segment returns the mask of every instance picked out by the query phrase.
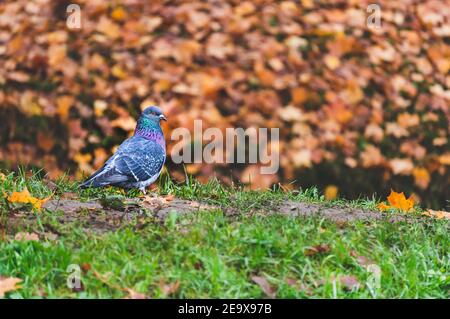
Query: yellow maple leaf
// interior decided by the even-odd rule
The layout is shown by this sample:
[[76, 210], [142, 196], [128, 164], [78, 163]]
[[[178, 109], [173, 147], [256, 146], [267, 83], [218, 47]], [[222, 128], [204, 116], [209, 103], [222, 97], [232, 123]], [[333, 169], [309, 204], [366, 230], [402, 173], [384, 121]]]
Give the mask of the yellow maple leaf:
[[39, 199], [32, 196], [29, 192], [27, 188], [25, 188], [20, 192], [14, 192], [9, 196], [7, 198], [8, 201], [12, 203], [19, 203], [30, 204], [32, 205], [34, 209], [41, 209], [43, 203], [44, 203], [49, 199], [47, 198], [43, 199]]
[[403, 192], [399, 193], [398, 193], [394, 191], [392, 189], [390, 194], [387, 198], [390, 205], [394, 208], [400, 209], [400, 210], [404, 211], [408, 211], [413, 208], [414, 204], [414, 201], [412, 197], [409, 197], [407, 200]]
[[402, 210], [400, 211], [406, 212], [410, 211], [414, 206], [414, 200], [411, 195], [407, 200], [403, 192], [399, 193], [398, 193], [394, 191], [392, 189], [390, 194], [387, 198], [389, 205], [385, 204], [386, 203], [381, 203], [377, 205], [378, 208], [383, 211], [389, 209], [393, 209], [391, 208]]

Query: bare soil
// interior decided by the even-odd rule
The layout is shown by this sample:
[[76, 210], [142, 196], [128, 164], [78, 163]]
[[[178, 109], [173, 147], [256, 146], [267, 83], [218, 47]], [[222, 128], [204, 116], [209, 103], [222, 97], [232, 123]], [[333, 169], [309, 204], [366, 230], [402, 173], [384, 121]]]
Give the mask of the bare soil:
[[[177, 198], [169, 199], [162, 197], [146, 197], [144, 198], [81, 201], [77, 199], [54, 199], [46, 202], [42, 208], [53, 215], [61, 225], [67, 225], [74, 222], [80, 224], [85, 230], [101, 233], [116, 230], [122, 227], [132, 225], [139, 229], [151, 223], [164, 221], [169, 213], [191, 214], [215, 210], [221, 210], [228, 216], [238, 215], [242, 213], [238, 208], [214, 206], [196, 201], [191, 201]], [[332, 207], [322, 204], [285, 200], [278, 203], [270, 203], [263, 209], [255, 209], [244, 213], [263, 215], [279, 214], [288, 216], [301, 217], [319, 216], [338, 223], [345, 223], [357, 220], [387, 220], [394, 222], [407, 219], [406, 215], [389, 215], [376, 211], [351, 207]], [[8, 220], [8, 232], [30, 227], [36, 224], [37, 213], [19, 211], [10, 213]], [[50, 224], [41, 221], [44, 227], [48, 228], [48, 231], [56, 232]]]

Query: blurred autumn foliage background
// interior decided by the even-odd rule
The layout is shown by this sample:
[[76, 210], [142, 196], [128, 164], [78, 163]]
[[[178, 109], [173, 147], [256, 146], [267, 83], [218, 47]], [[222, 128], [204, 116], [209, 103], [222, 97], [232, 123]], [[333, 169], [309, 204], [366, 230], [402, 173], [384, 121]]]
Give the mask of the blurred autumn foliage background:
[[[279, 182], [285, 187], [316, 186], [348, 198], [387, 194], [391, 188], [413, 194], [424, 205], [431, 207], [448, 207], [450, 151], [448, 146], [450, 114], [450, 2], [445, 0], [376, 0], [381, 7], [381, 28], [369, 28], [367, 6], [374, 1], [355, 0], [247, 1], [138, 1], [84, 1], [17, 0], [0, 2], [0, 167], [14, 169], [19, 165], [43, 168], [53, 179], [68, 171], [77, 178], [98, 168], [124, 139], [131, 134], [141, 108], [156, 103], [163, 108], [169, 120], [164, 126], [167, 138], [173, 128], [182, 127], [193, 129], [194, 119], [203, 119], [203, 127], [279, 127], [281, 131], [280, 155], [281, 167], [278, 175], [260, 175], [257, 165], [242, 166], [194, 164], [186, 166], [187, 172], [206, 182], [214, 174], [226, 183], [234, 181], [248, 182], [252, 174], [252, 187], [266, 187]], [[66, 7], [72, 2], [81, 5], [82, 29], [68, 29]], [[184, 168], [168, 160], [171, 177], [184, 180]]]

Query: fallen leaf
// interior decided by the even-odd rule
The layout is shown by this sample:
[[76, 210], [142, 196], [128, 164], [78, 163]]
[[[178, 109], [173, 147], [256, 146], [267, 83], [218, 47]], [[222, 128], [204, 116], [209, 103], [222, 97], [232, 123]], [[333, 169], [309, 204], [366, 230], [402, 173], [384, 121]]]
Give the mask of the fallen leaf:
[[392, 170], [395, 175], [399, 174], [402, 175], [410, 175], [413, 170], [414, 166], [412, 160], [408, 159], [395, 158], [389, 161], [389, 163]]
[[338, 68], [339, 67], [341, 63], [339, 59], [335, 56], [331, 55], [326, 55], [324, 59], [325, 64], [330, 70], [334, 70]]
[[378, 208], [383, 211], [389, 209], [393, 209], [391, 208], [402, 210], [400, 211], [406, 212], [410, 211], [414, 206], [414, 200], [412, 196], [410, 196], [407, 200], [403, 192], [402, 193], [398, 193], [392, 190], [389, 196], [387, 197], [389, 205], [385, 204], [386, 203], [381, 203], [377, 205]]
[[437, 219], [450, 219], [450, 212], [442, 211], [437, 211], [430, 209], [429, 209], [421, 214], [429, 217], [433, 217]]
[[387, 206], [383, 201], [381, 204], [380, 202], [377, 206], [377, 208], [383, 211], [387, 210], [391, 208], [388, 204]]
[[127, 73], [126, 72], [120, 65], [117, 64], [113, 66], [111, 70], [112, 75], [120, 79], [125, 79], [127, 77]]
[[111, 14], [111, 18], [112, 18], [117, 21], [122, 21], [126, 19], [127, 17], [127, 13], [123, 8], [121, 5], [113, 10]]
[[105, 110], [107, 109], [108, 105], [106, 101], [100, 100], [95, 100], [94, 103], [94, 108], [95, 114], [98, 118], [99, 117], [103, 116]]
[[334, 185], [328, 185], [325, 189], [324, 193], [325, 199], [330, 200], [336, 199], [338, 192], [338, 187]]
[[112, 127], [117, 127], [129, 132], [134, 130], [136, 126], [136, 121], [134, 118], [130, 117], [120, 117], [110, 122]]
[[22, 282], [22, 280], [18, 278], [8, 277], [4, 277], [0, 276], [0, 298], [2, 298], [4, 297], [6, 292], [14, 291], [20, 288], [20, 286], [18, 284]]
[[14, 203], [19, 203], [30, 204], [34, 207], [32, 208], [39, 210], [41, 207], [49, 198], [41, 199], [39, 199], [32, 197], [27, 188], [25, 188], [20, 192], [13, 192], [10, 197], [9, 195], [7, 198], [9, 202]]
[[448, 152], [444, 154], [440, 156], [439, 157], [439, 162], [443, 165], [450, 165], [450, 152]]
[[270, 285], [265, 277], [257, 276], [252, 276], [251, 278], [253, 282], [255, 282], [269, 298], [275, 298], [276, 294], [276, 292], [275, 288]]
[[125, 288], [124, 290], [128, 293], [128, 296], [123, 299], [147, 299], [146, 295], [135, 291], [134, 290], [129, 288]]
[[172, 295], [173, 294], [178, 291], [180, 284], [180, 282], [178, 281], [171, 283], [167, 284], [162, 279], [159, 284], [160, 289], [162, 293], [166, 296]]
[[43, 131], [39, 131], [37, 134], [37, 143], [39, 147], [43, 150], [47, 152], [50, 152], [52, 148], [53, 148], [55, 143], [53, 137], [49, 134]]
[[350, 256], [354, 257], [359, 265], [365, 267], [369, 265], [374, 264], [374, 262], [368, 258], [364, 256], [360, 255], [356, 252], [355, 251], [351, 251], [350, 254]]
[[86, 273], [89, 272], [92, 268], [91, 264], [87, 263], [83, 263], [81, 266], [81, 268], [85, 274]]
[[172, 194], [170, 194], [168, 195], [164, 197], [163, 197], [166, 202], [170, 202], [174, 200], [175, 198], [176, 197]]
[[407, 199], [406, 198], [403, 192], [402, 193], [398, 193], [392, 190], [391, 189], [391, 193], [387, 198], [389, 203], [392, 207], [397, 208], [403, 211], [408, 211], [412, 209], [414, 205], [414, 201], [412, 197], [411, 197]]
[[313, 291], [311, 287], [309, 287], [306, 285], [293, 278], [286, 278], [286, 284], [294, 288], [298, 291], [302, 291], [306, 293], [304, 294], [310, 295], [314, 292]]
[[358, 280], [355, 276], [349, 275], [339, 276], [339, 280], [344, 289], [350, 291], [359, 289], [360, 285], [359, 281]]
[[27, 82], [30, 80], [30, 76], [26, 73], [17, 71], [15, 72], [9, 72], [8, 75], [8, 79], [18, 82], [22, 83]]
[[304, 252], [305, 256], [312, 256], [318, 254], [322, 254], [327, 253], [331, 251], [331, 247], [327, 244], [320, 244], [312, 247], [308, 247]]
[[430, 175], [427, 170], [428, 169], [422, 168], [414, 168], [412, 173], [414, 177], [415, 181], [415, 184], [420, 187], [418, 188], [425, 189], [427, 188], [429, 184], [431, 179]]
[[39, 241], [39, 236], [35, 233], [20, 232], [16, 234], [14, 238], [17, 241]]

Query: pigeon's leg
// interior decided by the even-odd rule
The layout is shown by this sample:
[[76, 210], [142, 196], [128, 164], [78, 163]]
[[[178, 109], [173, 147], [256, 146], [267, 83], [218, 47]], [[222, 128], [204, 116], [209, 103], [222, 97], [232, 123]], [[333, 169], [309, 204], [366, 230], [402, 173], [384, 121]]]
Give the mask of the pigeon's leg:
[[145, 195], [146, 195], [146, 190], [144, 186], [139, 188], [141, 192]]

